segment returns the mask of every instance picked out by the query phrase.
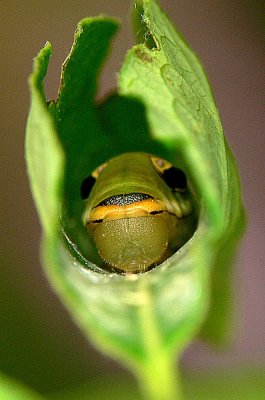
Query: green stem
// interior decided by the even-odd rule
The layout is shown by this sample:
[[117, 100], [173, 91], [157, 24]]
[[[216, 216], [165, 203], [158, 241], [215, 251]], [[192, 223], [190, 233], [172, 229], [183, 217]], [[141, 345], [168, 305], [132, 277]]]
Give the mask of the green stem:
[[174, 364], [167, 359], [160, 356], [154, 359], [143, 365], [138, 375], [138, 379], [140, 383], [142, 390], [144, 399], [153, 400], [181, 400], [182, 398], [180, 383], [179, 377], [177, 375], [174, 366]]
[[175, 358], [166, 351], [164, 342], [159, 329], [154, 309], [154, 299], [149, 289], [149, 284], [146, 282], [141, 284], [141, 285], [138, 295], [142, 300], [138, 309], [140, 326], [141, 328], [141, 335], [146, 353], [146, 359], [138, 367], [136, 374], [144, 393], [144, 399], [153, 400], [180, 400], [182, 397], [179, 377], [176, 373], [174, 364]]

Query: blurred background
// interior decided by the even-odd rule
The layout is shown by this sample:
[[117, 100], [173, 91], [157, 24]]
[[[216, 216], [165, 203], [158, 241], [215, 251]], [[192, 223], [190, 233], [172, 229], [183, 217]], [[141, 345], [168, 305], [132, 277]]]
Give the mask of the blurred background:
[[[24, 133], [29, 104], [27, 79], [32, 67], [32, 59], [48, 39], [53, 43], [53, 51], [47, 81], [47, 98], [56, 98], [61, 64], [69, 52], [77, 22], [82, 18], [103, 13], [119, 18], [123, 25], [114, 43], [111, 56], [101, 78], [99, 94], [103, 95], [116, 86], [116, 75], [121, 66], [127, 49], [134, 43], [129, 16], [130, 0], [58, 0], [0, 0], [0, 34], [1, 178], [0, 209], [1, 225], [0, 332], [0, 370], [27, 383], [42, 392], [54, 390], [87, 382], [95, 377], [127, 374], [119, 365], [99, 353], [86, 341], [48, 285], [39, 260], [40, 227], [30, 192], [24, 163]], [[237, 160], [242, 180], [245, 206], [248, 212], [248, 230], [242, 243], [235, 267], [234, 281], [235, 293], [235, 314], [234, 333], [231, 343], [222, 350], [210, 348], [201, 342], [193, 343], [185, 352], [182, 363], [184, 367], [198, 370], [230, 367], [241, 365], [260, 365], [265, 363], [265, 238], [264, 155], [265, 150], [264, 113], [264, 31], [264, 1], [230, 0], [161, 0], [161, 4], [203, 62], [209, 77], [220, 113], [226, 136]]]

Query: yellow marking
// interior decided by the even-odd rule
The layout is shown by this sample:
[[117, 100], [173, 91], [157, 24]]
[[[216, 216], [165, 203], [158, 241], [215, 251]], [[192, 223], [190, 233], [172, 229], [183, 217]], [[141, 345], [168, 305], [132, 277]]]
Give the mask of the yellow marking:
[[168, 161], [165, 160], [161, 158], [153, 156], [150, 156], [150, 159], [155, 168], [159, 173], [163, 174], [165, 170], [169, 169], [169, 168], [173, 167], [173, 164]]
[[91, 174], [96, 180], [98, 178], [100, 174], [107, 165], [109, 163], [107, 162], [102, 164], [94, 170]]
[[168, 211], [163, 201], [152, 199], [146, 199], [141, 201], [140, 201], [126, 205], [108, 205], [98, 206], [92, 209], [89, 217], [89, 221], [104, 220], [110, 220], [126, 218], [133, 217], [139, 217], [148, 215], [152, 213]]

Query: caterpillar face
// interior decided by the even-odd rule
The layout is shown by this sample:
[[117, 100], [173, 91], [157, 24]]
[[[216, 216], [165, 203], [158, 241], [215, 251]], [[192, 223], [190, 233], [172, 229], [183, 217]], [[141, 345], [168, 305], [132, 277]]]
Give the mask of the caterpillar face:
[[127, 273], [143, 272], [162, 262], [174, 251], [183, 245], [193, 234], [195, 227], [195, 220], [190, 195], [187, 189], [187, 179], [185, 173], [165, 160], [145, 153], [126, 153], [112, 159], [99, 167], [87, 178], [83, 182], [81, 186], [81, 195], [85, 202], [85, 209], [83, 215], [83, 223], [94, 241], [100, 256], [108, 267]]

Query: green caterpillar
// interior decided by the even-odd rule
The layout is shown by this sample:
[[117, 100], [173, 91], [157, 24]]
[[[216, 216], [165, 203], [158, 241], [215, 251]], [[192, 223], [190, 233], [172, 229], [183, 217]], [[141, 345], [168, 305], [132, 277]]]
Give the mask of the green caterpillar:
[[101, 257], [109, 268], [128, 273], [134, 273], [143, 272], [162, 262], [191, 238], [196, 226], [196, 217], [193, 205], [192, 196], [185, 173], [164, 159], [145, 153], [125, 153], [114, 158], [99, 166], [81, 185], [81, 195], [85, 202], [85, 209], [83, 215], [83, 222], [94, 242]]

